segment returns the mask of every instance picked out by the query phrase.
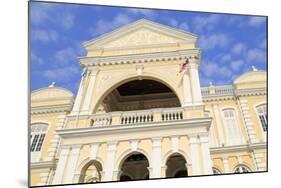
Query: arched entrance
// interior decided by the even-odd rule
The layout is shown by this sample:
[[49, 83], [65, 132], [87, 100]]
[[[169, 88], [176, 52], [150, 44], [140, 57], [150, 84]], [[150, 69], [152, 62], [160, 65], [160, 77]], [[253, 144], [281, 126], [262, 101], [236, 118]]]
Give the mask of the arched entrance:
[[100, 105], [98, 111], [110, 112], [113, 111], [123, 111], [142, 110], [154, 108], [163, 108], [176, 107], [180, 107], [180, 102], [176, 94], [167, 86], [161, 82], [150, 79], [143, 79], [141, 80], [133, 80], [125, 83], [121, 85], [116, 88], [106, 96]]
[[126, 158], [120, 167], [121, 173], [119, 180], [122, 181], [138, 180], [142, 180], [149, 179], [149, 172], [148, 170], [149, 164], [148, 160], [145, 155], [144, 155], [140, 153], [133, 153]]
[[102, 178], [101, 174], [102, 170], [102, 166], [100, 162], [93, 160], [95, 161], [91, 161], [84, 166], [81, 171], [81, 174], [79, 180], [80, 183], [89, 183], [100, 182]]
[[186, 161], [184, 157], [180, 154], [176, 153], [172, 155], [168, 158], [168, 159], [166, 163], [166, 177], [171, 178], [186, 177], [188, 175], [186, 165]]

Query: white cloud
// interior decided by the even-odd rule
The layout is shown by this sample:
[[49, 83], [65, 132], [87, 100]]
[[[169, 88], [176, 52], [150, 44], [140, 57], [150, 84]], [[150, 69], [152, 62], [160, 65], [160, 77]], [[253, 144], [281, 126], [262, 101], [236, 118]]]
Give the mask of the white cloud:
[[246, 63], [242, 60], [235, 60], [237, 61], [233, 61], [230, 63], [230, 67], [235, 71], [236, 71], [240, 70], [241, 66], [242, 66]]
[[119, 14], [112, 20], [104, 20], [102, 19], [97, 21], [97, 22], [94, 28], [91, 28], [91, 32], [95, 35], [103, 34], [107, 32], [111, 31], [116, 28], [129, 23], [130, 22], [132, 22], [132, 18], [128, 16], [125, 14]]
[[46, 78], [51, 81], [57, 81], [66, 82], [70, 80], [71, 80], [74, 75], [80, 74], [80, 69], [78, 67], [74, 66], [68, 66], [70, 67], [65, 67], [61, 68], [51, 69], [44, 71], [42, 75]]
[[217, 33], [219, 34], [214, 34], [206, 36], [207, 35], [202, 35], [199, 39], [199, 46], [205, 50], [211, 49], [219, 47], [220, 48], [222, 48], [228, 45], [229, 41], [229, 39], [225, 34]]
[[248, 62], [249, 63], [254, 64], [252, 63], [257, 63], [266, 62], [266, 54], [265, 50], [262, 50], [258, 48], [256, 48], [248, 50], [246, 57]]
[[40, 57], [38, 56], [33, 52], [31, 52], [31, 58], [30, 56], [31, 60], [32, 65], [33, 64], [37, 64], [41, 65], [44, 64], [44, 60]]
[[227, 66], [223, 66], [216, 64], [218, 63], [209, 62], [208, 63], [204, 63], [202, 67], [203, 74], [208, 78], [214, 76], [222, 78], [226, 78], [231, 76], [233, 74], [231, 70], [231, 68], [230, 70]]
[[[30, 15], [31, 21], [32, 24], [37, 25], [43, 25], [47, 23], [48, 21], [57, 25], [64, 28], [65, 29], [69, 29], [73, 27], [75, 19], [75, 16], [72, 14], [67, 13], [60, 7], [55, 4], [49, 3], [34, 3], [36, 4], [32, 4]], [[70, 5], [66, 8], [70, 9]], [[74, 8], [74, 6], [71, 6], [71, 8]]]
[[189, 31], [190, 29], [189, 25], [188, 24], [184, 22], [185, 23], [181, 23], [178, 27], [180, 29], [184, 30], [185, 31]]
[[168, 20], [169, 24], [174, 27], [177, 27], [178, 25], [178, 21], [176, 19], [172, 18]]
[[39, 29], [35, 29], [31, 31], [31, 39], [37, 41], [45, 42], [49, 42], [56, 41], [57, 39], [57, 32], [54, 30], [47, 30]]
[[75, 18], [73, 15], [69, 14], [64, 14], [66, 15], [61, 16], [60, 20], [61, 24], [62, 27], [66, 29], [68, 29], [72, 28], [74, 24]]
[[157, 16], [157, 13], [153, 10], [145, 9], [141, 9], [131, 8], [127, 10], [127, 12], [132, 14], [135, 15], [141, 15], [151, 18], [153, 18]]
[[76, 59], [77, 57], [76, 51], [72, 48], [71, 47], [67, 47], [67, 48], [61, 50], [57, 52], [56, 52], [55, 56], [56, 60], [63, 64], [66, 64]]
[[213, 14], [209, 16], [198, 16], [194, 18], [193, 23], [193, 28], [196, 33], [199, 33], [206, 32], [206, 30], [210, 31], [211, 30], [214, 28], [217, 23], [219, 23], [220, 19], [220, 16], [218, 15]]
[[245, 52], [246, 48], [245, 44], [242, 43], [238, 43], [234, 45], [232, 49], [232, 52], [237, 55], [241, 54], [241, 53]]
[[221, 57], [221, 61], [222, 63], [229, 62], [232, 58], [230, 54], [226, 54]]
[[49, 3], [33, 3], [31, 4], [30, 15], [31, 23], [35, 24], [36, 25], [44, 24], [49, 18], [50, 12], [56, 7], [53, 4]]
[[265, 26], [264, 22], [265, 24], [266, 18], [264, 17], [258, 17], [254, 16], [256, 17], [251, 17], [249, 20], [248, 24], [251, 26], [256, 27], [258, 27], [264, 24], [264, 26]]

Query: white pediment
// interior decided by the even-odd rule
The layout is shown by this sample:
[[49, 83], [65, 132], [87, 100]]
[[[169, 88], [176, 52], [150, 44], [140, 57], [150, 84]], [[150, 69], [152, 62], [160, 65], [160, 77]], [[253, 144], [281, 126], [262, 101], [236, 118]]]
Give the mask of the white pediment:
[[179, 30], [143, 19], [115, 30], [112, 32], [103, 35], [93, 40], [84, 43], [85, 48], [89, 50], [91, 49], [108, 48], [133, 47], [136, 46], [147, 46], [163, 44], [186, 43], [195, 44], [197, 37], [193, 34]]

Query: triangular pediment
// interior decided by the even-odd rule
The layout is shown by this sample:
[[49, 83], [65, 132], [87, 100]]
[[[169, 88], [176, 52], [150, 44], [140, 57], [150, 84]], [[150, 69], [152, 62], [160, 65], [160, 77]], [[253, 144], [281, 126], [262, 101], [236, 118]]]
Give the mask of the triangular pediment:
[[85, 48], [88, 50], [102, 48], [119, 48], [126, 47], [143, 46], [147, 46], [163, 44], [186, 43], [195, 44], [197, 37], [193, 34], [179, 30], [160, 24], [143, 19], [136, 22], [129, 24], [97, 38], [84, 43]]

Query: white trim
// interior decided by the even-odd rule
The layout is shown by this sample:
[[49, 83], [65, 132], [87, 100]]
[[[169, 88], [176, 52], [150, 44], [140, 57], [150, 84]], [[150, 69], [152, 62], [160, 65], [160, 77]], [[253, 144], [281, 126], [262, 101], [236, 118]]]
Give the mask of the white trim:
[[[225, 136], [227, 141], [227, 145], [240, 145], [244, 143], [245, 143], [244, 140], [243, 135], [241, 129], [240, 122], [239, 124], [238, 119], [237, 108], [234, 106], [225, 106], [220, 109], [222, 111], [220, 111], [223, 122], [223, 124], [225, 132]], [[229, 141], [228, 128], [226, 127], [227, 125], [226, 120], [224, 115], [224, 111], [227, 110], [233, 110], [234, 112], [234, 116], [236, 117], [233, 117], [236, 125], [234, 125], [238, 127], [238, 134], [240, 135], [233, 136], [237, 137], [234, 139], [237, 139], [237, 143], [233, 142], [230, 139]]]
[[[56, 130], [56, 131], [60, 137], [65, 138], [71, 138], [88, 136], [101, 135], [108, 135], [116, 133], [123, 133], [125, 129], [127, 133], [132, 132], [146, 131], [159, 130], [163, 130], [189, 128], [195, 128], [204, 127], [207, 129], [209, 129], [211, 121], [211, 118], [193, 118], [195, 119], [181, 120], [177, 121], [161, 122], [156, 122], [139, 125], [132, 126], [130, 125], [118, 125], [112, 126], [96, 127], [78, 128], [68, 129], [64, 129]], [[177, 126], [174, 125], [176, 124]]]

